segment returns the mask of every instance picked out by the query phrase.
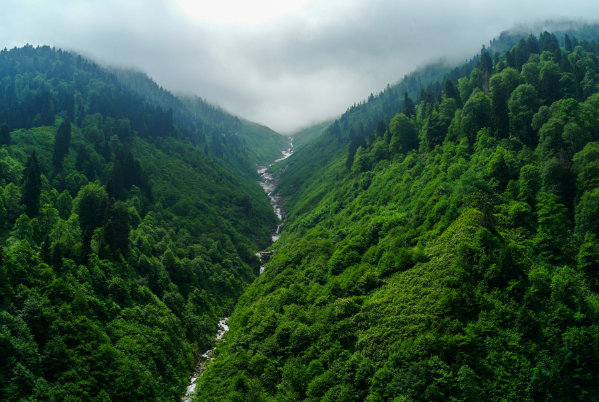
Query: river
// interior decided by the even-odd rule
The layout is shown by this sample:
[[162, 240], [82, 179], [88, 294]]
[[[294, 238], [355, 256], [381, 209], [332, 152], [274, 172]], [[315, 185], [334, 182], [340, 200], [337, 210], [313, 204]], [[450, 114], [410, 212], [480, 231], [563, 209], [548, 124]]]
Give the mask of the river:
[[[257, 171], [262, 177], [260, 181], [258, 182], [269, 197], [269, 200], [277, 217], [282, 221], [286, 220], [283, 207], [288, 198], [289, 197], [282, 197], [273, 193], [280, 179], [279, 177], [274, 177], [271, 173], [267, 172], [268, 167], [277, 162], [284, 160], [293, 154], [293, 147], [292, 140], [290, 140], [290, 147], [286, 150], [282, 151], [283, 155], [282, 157], [269, 164], [257, 166]], [[273, 242], [277, 241], [280, 236], [281, 224], [274, 231], [272, 235], [272, 240]]]
[[[289, 157], [293, 154], [293, 146], [292, 139], [290, 139], [289, 149], [282, 151], [283, 156], [270, 164], [257, 166], [257, 172], [261, 175], [261, 179], [258, 183], [268, 195], [270, 203], [279, 220], [284, 221], [286, 217], [283, 207], [288, 198], [273, 193], [278, 184], [280, 178], [273, 175], [266, 170], [273, 164]], [[256, 254], [260, 259], [261, 263], [259, 273], [262, 274], [266, 265], [264, 265], [268, 260], [272, 252], [261, 251]], [[273, 243], [279, 239], [281, 230], [282, 222], [273, 231], [271, 237]]]
[[[198, 356], [198, 363], [196, 366], [196, 370], [191, 374], [189, 379], [190, 383], [187, 388], [185, 394], [182, 399], [183, 402], [188, 402], [192, 400], [192, 397], [196, 387], [198, 378], [200, 377], [207, 367], [208, 362], [213, 358], [213, 354], [214, 348], [208, 350], [202, 355]], [[218, 328], [217, 332], [215, 336], [216, 343], [218, 343], [229, 329], [227, 321], [228, 321], [228, 317], [225, 317], [220, 320], [218, 324]]]
[[[275, 177], [266, 171], [271, 165], [287, 158], [293, 154], [293, 148], [292, 139], [290, 139], [289, 149], [282, 151], [283, 156], [270, 164], [257, 166], [257, 171], [261, 176], [261, 180], [258, 182], [267, 194], [274, 211], [277, 216], [281, 221], [285, 221], [285, 214], [283, 207], [289, 197], [282, 197], [273, 193], [279, 181], [279, 177]], [[208, 362], [213, 358], [213, 352], [214, 348], [207, 351], [198, 357], [198, 363], [195, 371], [191, 374], [189, 379], [190, 383], [187, 388], [185, 394], [182, 398], [182, 402], [187, 402], [191, 401], [199, 378], [207, 367]], [[228, 324], [228, 317], [223, 317], [218, 324], [218, 329], [215, 338], [217, 344], [229, 329]], [[264, 270], [265, 264], [269, 259], [272, 252], [261, 251], [256, 254], [260, 259], [261, 264], [259, 273], [262, 274]], [[272, 233], [272, 242], [278, 241], [282, 224], [278, 226]]]

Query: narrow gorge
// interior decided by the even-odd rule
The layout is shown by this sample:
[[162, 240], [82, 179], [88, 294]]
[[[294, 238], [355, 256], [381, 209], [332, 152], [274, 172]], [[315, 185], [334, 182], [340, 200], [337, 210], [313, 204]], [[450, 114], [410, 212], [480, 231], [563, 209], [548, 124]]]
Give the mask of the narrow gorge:
[[[272, 163], [258, 166], [257, 171], [261, 176], [261, 180], [258, 182], [269, 197], [269, 201], [273, 208], [275, 213], [281, 222], [273, 231], [272, 236], [272, 242], [274, 243], [279, 239], [282, 226], [286, 216], [283, 207], [288, 198], [274, 193], [280, 179], [279, 175], [275, 176], [266, 170], [275, 163], [286, 159], [293, 154], [293, 140], [290, 138], [289, 148], [282, 151], [283, 156]], [[264, 270], [265, 264], [268, 260], [272, 252], [261, 251], [256, 254], [260, 258], [261, 264], [259, 273], [262, 274]]]
[[[283, 207], [289, 197], [282, 197], [274, 193], [280, 178], [266, 171], [273, 164], [289, 157], [293, 154], [293, 140], [290, 138], [289, 148], [282, 151], [283, 156], [272, 163], [264, 165], [257, 166], [257, 171], [261, 178], [258, 182], [268, 196], [274, 211], [281, 223], [272, 231], [272, 243], [276, 242], [279, 238], [282, 224], [285, 219], [285, 214]], [[196, 370], [191, 373], [188, 386], [185, 394], [182, 399], [183, 402], [191, 401], [196, 388], [198, 378], [203, 374], [207, 367], [209, 362], [213, 357], [213, 352], [219, 342], [228, 330], [228, 317], [222, 317], [218, 324], [218, 329], [215, 335], [215, 346], [197, 357]], [[255, 254], [259, 257], [261, 263], [259, 273], [262, 274], [269, 259], [273, 251], [261, 251]]]

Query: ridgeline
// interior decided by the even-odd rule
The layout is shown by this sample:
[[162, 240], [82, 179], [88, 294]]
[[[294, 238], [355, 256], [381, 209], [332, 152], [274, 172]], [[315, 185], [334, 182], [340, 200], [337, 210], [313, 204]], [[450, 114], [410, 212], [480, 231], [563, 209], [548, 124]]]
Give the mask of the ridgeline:
[[[279, 239], [272, 244], [270, 231], [281, 223], [257, 181], [256, 167], [275, 160], [290, 143], [271, 129], [237, 118], [199, 97], [177, 98], [140, 72], [104, 68], [77, 55], [48, 47], [26, 47], [0, 51], [0, 400], [179, 401], [201, 353], [213, 346], [219, 318], [227, 315], [230, 329], [219, 343], [195, 388], [194, 401], [530, 401], [596, 401], [599, 386], [599, 25], [562, 24], [561, 28], [535, 35], [524, 29], [503, 33], [462, 66], [430, 65], [352, 106], [338, 119], [301, 130], [293, 140], [297, 152], [267, 168], [279, 183], [273, 193], [285, 198], [286, 221]], [[261, 275], [257, 251], [265, 249], [270, 258]]]
[[284, 161], [270, 167], [281, 178], [276, 192], [291, 196], [286, 205], [287, 221], [263, 274], [243, 293], [229, 321], [231, 329], [199, 384], [195, 401], [404, 401], [595, 400], [599, 392], [599, 180], [599, 57], [598, 26], [567, 34], [503, 35], [493, 44], [461, 67], [429, 67], [349, 108], [346, 113]]
[[193, 109], [142, 74], [123, 76], [73, 54], [52, 48], [28, 46], [0, 51], [0, 263], [0, 400], [85, 401], [179, 400], [199, 354], [212, 347], [219, 317], [230, 314], [238, 298], [259, 272], [260, 261], [254, 254], [271, 243], [271, 230], [279, 221], [258, 183], [255, 163], [265, 161], [288, 144], [288, 139], [260, 126], [244, 122], [214, 107], [213, 120], [204, 119]]

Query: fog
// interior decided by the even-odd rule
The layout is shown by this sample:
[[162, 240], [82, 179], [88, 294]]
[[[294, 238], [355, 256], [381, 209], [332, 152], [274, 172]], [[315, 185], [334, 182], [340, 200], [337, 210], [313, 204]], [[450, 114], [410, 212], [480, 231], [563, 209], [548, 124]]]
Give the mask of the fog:
[[194, 94], [222, 107], [235, 115], [266, 125], [281, 133], [289, 133], [301, 127], [339, 115], [349, 106], [399, 80], [406, 74], [428, 63], [443, 60], [453, 64], [461, 63], [475, 54], [501, 32], [518, 25], [568, 18], [582, 20], [588, 16], [599, 15], [599, 2], [579, 1], [567, 4], [562, 1], [447, 1], [329, 0], [311, 1], [290, 12], [263, 21], [248, 11], [248, 21], [242, 22], [238, 19], [232, 23], [199, 18], [172, 0], [116, 0], [94, 1], [68, 0], [41, 1], [25, 0], [3, 0], [0, 6], [0, 47], [48, 45], [77, 52], [102, 64], [143, 70], [160, 85], [177, 94]]

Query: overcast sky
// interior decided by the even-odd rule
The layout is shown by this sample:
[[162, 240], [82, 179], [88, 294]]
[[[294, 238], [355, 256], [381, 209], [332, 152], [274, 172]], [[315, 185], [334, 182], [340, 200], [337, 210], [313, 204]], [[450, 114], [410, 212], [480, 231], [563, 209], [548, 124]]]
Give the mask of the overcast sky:
[[325, 119], [339, 116], [349, 106], [399, 80], [406, 74], [427, 63], [444, 59], [457, 64], [472, 56], [502, 31], [521, 23], [536, 22], [547, 19], [599, 17], [599, 1], [460, 0], [456, 1], [426, 0], [212, 0], [208, 1], [180, 0], [1, 0], [0, 5], [0, 47], [46, 44], [67, 50], [75, 50], [104, 64], [142, 69], [159, 84], [173, 92], [195, 94], [239, 116], [266, 125], [279, 132], [286, 133]]

